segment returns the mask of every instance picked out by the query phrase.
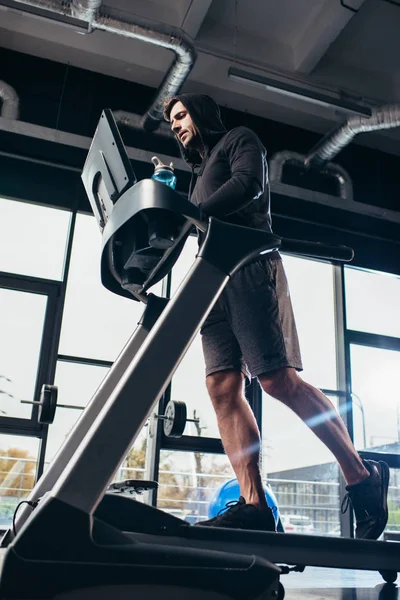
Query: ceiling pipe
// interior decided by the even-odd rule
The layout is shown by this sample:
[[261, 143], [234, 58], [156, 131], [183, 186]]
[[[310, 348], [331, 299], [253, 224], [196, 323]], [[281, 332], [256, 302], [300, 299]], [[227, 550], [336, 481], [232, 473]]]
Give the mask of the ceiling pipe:
[[334, 157], [360, 133], [393, 128], [400, 126], [400, 104], [384, 106], [373, 110], [371, 117], [367, 118], [358, 116], [352, 116], [338, 129], [328, 134], [318, 142], [304, 158], [304, 166], [321, 168]]
[[56, 0], [17, 0], [18, 3], [76, 19], [87, 21], [88, 25], [88, 31], [100, 30], [133, 39], [137, 39], [147, 43], [174, 51], [175, 58], [157, 91], [156, 96], [147, 112], [141, 119], [141, 126], [147, 131], [154, 131], [163, 120], [163, 110], [166, 100], [179, 92], [195, 63], [197, 56], [192, 40], [181, 30], [172, 29], [168, 30], [161, 27], [156, 27], [141, 23], [131, 23], [123, 21], [101, 14], [101, 0], [72, 0], [72, 3], [60, 2]]
[[[140, 115], [121, 110], [113, 111], [114, 120], [121, 125], [135, 129], [143, 129], [143, 117]], [[157, 135], [168, 138], [172, 139], [176, 137], [175, 136], [166, 122], [161, 122], [158, 128], [155, 132]]]
[[17, 120], [19, 117], [19, 98], [17, 93], [14, 88], [5, 82], [0, 80], [0, 98], [2, 102], [2, 108], [1, 106], [0, 116], [4, 118]]
[[[269, 162], [269, 175], [271, 184], [282, 184], [283, 170], [285, 165], [290, 164], [294, 165], [301, 169], [305, 169], [305, 162], [306, 156], [292, 151], [282, 151], [274, 155]], [[353, 200], [353, 190], [352, 181], [349, 175], [345, 169], [336, 163], [324, 163], [319, 170], [322, 174], [335, 178], [338, 184], [339, 196], [342, 200]]]
[[340, 199], [347, 200], [353, 200], [353, 191], [351, 178], [345, 169], [338, 164], [330, 162], [334, 157], [360, 133], [394, 128], [400, 126], [400, 104], [386, 106], [373, 110], [371, 117], [352, 116], [339, 128], [323, 137], [311, 150], [307, 155], [303, 155], [289, 151], [280, 152], [274, 155], [270, 162], [270, 178], [272, 183], [282, 183], [283, 168], [287, 164], [294, 164], [303, 169], [315, 168], [324, 174], [334, 176], [338, 182]]
[[72, 14], [78, 18], [88, 22], [88, 31], [91, 32], [92, 30], [92, 23], [96, 16], [102, 3], [102, 0], [72, 0], [71, 9]]
[[163, 113], [165, 102], [172, 96], [178, 93], [194, 65], [197, 55], [193, 44], [188, 36], [181, 31], [165, 32], [160, 29], [156, 30], [147, 26], [128, 23], [104, 16], [99, 15], [93, 22], [93, 29], [99, 29], [127, 37], [136, 39], [172, 50], [175, 54], [175, 58], [169, 70], [165, 76], [150, 107], [142, 120], [142, 126], [147, 131], [154, 131], [163, 119]]

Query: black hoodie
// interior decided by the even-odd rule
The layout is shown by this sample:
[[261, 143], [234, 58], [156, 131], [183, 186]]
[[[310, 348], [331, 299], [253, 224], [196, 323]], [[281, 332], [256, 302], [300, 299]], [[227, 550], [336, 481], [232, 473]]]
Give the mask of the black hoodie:
[[[205, 149], [204, 158], [194, 148], [185, 148], [177, 138], [183, 157], [192, 168], [199, 166], [196, 184], [189, 199], [206, 214], [228, 222], [271, 231], [270, 200], [266, 151], [256, 134], [248, 128], [241, 126], [227, 131], [222, 123], [218, 106], [209, 96], [198, 94], [182, 94], [174, 98], [185, 106], [200, 136]], [[170, 105], [165, 115], [168, 121], [172, 105]]]

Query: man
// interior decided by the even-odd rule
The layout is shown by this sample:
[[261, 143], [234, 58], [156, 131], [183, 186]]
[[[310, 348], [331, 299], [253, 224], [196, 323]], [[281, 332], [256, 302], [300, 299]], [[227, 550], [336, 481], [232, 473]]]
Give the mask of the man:
[[[289, 407], [307, 424], [336, 457], [347, 483], [347, 498], [352, 504], [356, 517], [356, 538], [378, 539], [388, 520], [387, 497], [390, 471], [386, 463], [362, 460], [354, 448], [346, 428], [330, 400], [318, 390], [300, 378], [297, 373], [302, 368], [298, 338], [284, 271], [279, 253], [274, 251], [248, 263], [233, 276], [206, 320], [201, 330], [206, 369], [207, 388], [216, 413], [222, 442], [239, 482], [241, 493], [239, 501], [220, 515], [200, 525], [275, 531], [275, 523], [265, 497], [259, 464], [260, 435], [254, 416], [244, 395], [244, 380], [256, 376], [264, 391]], [[183, 156], [193, 169], [198, 166], [197, 182], [189, 198], [205, 214], [229, 222], [271, 231], [270, 199], [265, 149], [256, 134], [243, 126], [226, 131], [216, 104], [210, 97], [198, 94], [183, 94], [170, 99], [166, 105], [164, 115], [176, 137]]]

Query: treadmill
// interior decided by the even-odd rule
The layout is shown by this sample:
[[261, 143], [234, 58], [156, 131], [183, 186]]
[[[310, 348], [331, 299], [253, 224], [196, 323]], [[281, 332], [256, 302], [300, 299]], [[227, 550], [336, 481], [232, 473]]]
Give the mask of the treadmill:
[[[137, 182], [110, 109], [102, 113], [83, 171], [82, 178], [102, 235], [101, 278], [103, 285], [112, 292], [145, 303], [146, 307], [139, 325], [82, 414], [70, 435], [27, 499], [31, 505], [23, 505], [15, 517], [14, 527], [5, 534], [1, 543], [0, 598], [108, 598], [112, 594], [121, 599], [136, 594], [146, 600], [173, 597], [178, 600], [191, 596], [195, 599], [283, 599], [284, 591], [279, 577], [288, 570], [283, 565], [316, 566], [380, 571], [387, 581], [394, 581], [400, 566], [400, 547], [394, 542], [379, 542], [197, 527], [125, 495], [108, 492], [114, 475], [170, 381], [176, 369], [212, 307], [232, 275], [251, 258], [279, 248], [304, 255], [344, 261], [352, 260], [352, 250], [343, 246], [331, 247], [323, 244], [283, 239], [271, 233], [230, 224], [211, 218], [205, 220], [195, 206], [164, 184], [148, 179]], [[201, 232], [203, 240], [193, 265], [171, 301], [158, 297], [147, 291], [172, 269], [189, 235], [194, 228]]]

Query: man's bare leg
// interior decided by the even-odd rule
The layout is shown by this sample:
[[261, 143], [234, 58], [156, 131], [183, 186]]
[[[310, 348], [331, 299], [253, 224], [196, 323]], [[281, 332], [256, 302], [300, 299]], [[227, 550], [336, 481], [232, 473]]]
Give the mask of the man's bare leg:
[[355, 449], [348, 432], [342, 420], [331, 401], [320, 391], [300, 378], [294, 368], [284, 368], [259, 377], [260, 383], [266, 393], [281, 401], [297, 414], [330, 450], [338, 461], [348, 485], [353, 485], [360, 482], [368, 477], [369, 473]]
[[[243, 392], [243, 374], [233, 371], [221, 371], [207, 377], [206, 383], [216, 413], [222, 442], [226, 453], [232, 465], [240, 486], [241, 494], [247, 502], [261, 508], [267, 507], [260, 469], [260, 433], [253, 414]], [[259, 380], [265, 392], [289, 406], [311, 429], [331, 451], [339, 463], [348, 485], [352, 485], [366, 479], [369, 475], [352, 443], [346, 428], [334, 406], [324, 394], [300, 378], [294, 369], [287, 368], [276, 371], [271, 374], [260, 376]]]
[[216, 412], [220, 435], [226, 453], [232, 465], [240, 486], [241, 494], [248, 504], [252, 504], [261, 509], [268, 508], [264, 492], [260, 468], [260, 451], [261, 447], [260, 434], [254, 415], [244, 395], [244, 377], [242, 373], [234, 371], [221, 371], [207, 377], [206, 382], [209, 394]]

